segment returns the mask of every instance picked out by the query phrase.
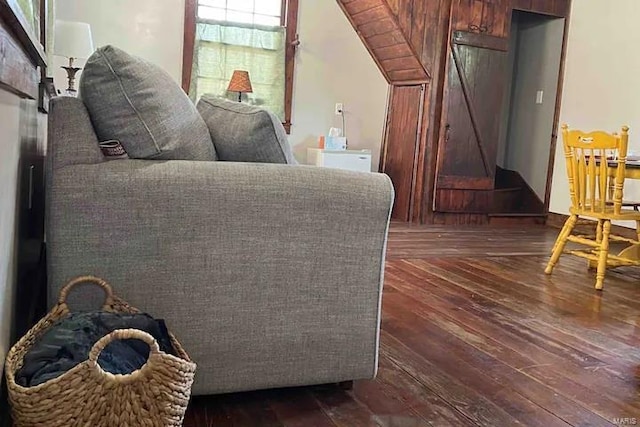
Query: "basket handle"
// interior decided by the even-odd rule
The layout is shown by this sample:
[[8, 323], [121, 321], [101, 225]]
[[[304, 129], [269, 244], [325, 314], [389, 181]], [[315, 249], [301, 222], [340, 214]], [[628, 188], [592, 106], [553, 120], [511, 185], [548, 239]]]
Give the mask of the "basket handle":
[[111, 286], [103, 279], [93, 276], [80, 276], [73, 279], [66, 284], [61, 290], [59, 295], [58, 304], [65, 304], [66, 306], [68, 296], [72, 289], [78, 285], [84, 283], [91, 283], [96, 285], [102, 288], [106, 295], [105, 301], [102, 307], [106, 307], [112, 304], [114, 295]]
[[[137, 329], [118, 329], [104, 336], [94, 344], [90, 351], [88, 359], [90, 363], [98, 369], [102, 373], [109, 374], [103, 370], [97, 362], [101, 352], [111, 343], [116, 340], [136, 339], [144, 342], [149, 346], [150, 350], [149, 357], [160, 354], [160, 348], [155, 338], [148, 333]], [[127, 375], [131, 375], [143, 369], [147, 364], [148, 362], [139, 370]], [[122, 375], [118, 377], [128, 376], [126, 375]]]

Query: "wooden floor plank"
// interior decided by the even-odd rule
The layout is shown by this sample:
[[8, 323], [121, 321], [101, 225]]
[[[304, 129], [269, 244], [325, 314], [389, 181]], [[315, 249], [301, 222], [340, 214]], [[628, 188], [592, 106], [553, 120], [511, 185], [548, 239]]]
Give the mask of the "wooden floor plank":
[[[465, 384], [470, 384], [498, 406], [504, 409], [524, 426], [543, 426], [566, 425], [565, 421], [573, 425], [607, 425], [607, 421], [597, 416], [589, 410], [561, 395], [555, 394], [553, 388], [545, 386], [522, 370], [518, 370], [463, 341], [452, 337], [443, 329], [412, 312], [399, 312], [406, 304], [399, 304], [397, 313], [400, 319], [387, 318], [385, 329], [395, 335], [403, 335], [406, 344], [443, 369], [450, 369], [450, 374], [464, 378]], [[400, 298], [395, 295], [386, 302]], [[428, 341], [423, 337], [430, 337]]]
[[[541, 320], [551, 324], [566, 333], [594, 342], [599, 342], [615, 352], [623, 354], [640, 362], [640, 347], [634, 345], [639, 341], [636, 336], [628, 336], [627, 326], [619, 323], [601, 322], [598, 328], [588, 328], [578, 322], [572, 321], [557, 322], [559, 318], [568, 319], [575, 317], [575, 313], [568, 307], [556, 304], [552, 305], [547, 304], [535, 305], [544, 297], [540, 295], [534, 295], [520, 287], [515, 287], [496, 281], [490, 281], [485, 278], [467, 272], [459, 266], [444, 259], [429, 261], [426, 266], [443, 278], [449, 277], [458, 286], [475, 289], [479, 293], [498, 301], [503, 305], [511, 308], [525, 316], [529, 316], [533, 319]], [[419, 263], [426, 263], [424, 259]], [[626, 329], [622, 332], [620, 328]]]
[[211, 427], [221, 425], [227, 425], [232, 419], [232, 415], [226, 411], [226, 402], [227, 396], [213, 396], [208, 398], [197, 397], [191, 400], [183, 425], [186, 427]]
[[434, 361], [429, 360], [418, 354], [391, 334], [382, 330], [381, 350], [389, 357], [392, 362], [400, 367], [426, 388], [432, 390], [443, 399], [453, 405], [455, 409], [463, 414], [478, 426], [522, 425], [519, 421], [498, 405], [493, 402], [480, 391], [475, 389], [474, 384], [469, 384], [456, 372], [452, 374], [442, 370]]
[[[383, 348], [381, 352], [380, 364], [376, 381], [383, 384], [396, 396], [401, 399], [430, 426], [441, 426], [453, 425], [462, 427], [478, 425], [428, 387], [417, 380], [390, 359]], [[389, 421], [391, 425], [396, 424], [402, 425], [411, 424], [405, 415]]]
[[[584, 275], [579, 276], [583, 282], [576, 284], [576, 272], [568, 273], [559, 269], [554, 272], [553, 281], [548, 281], [549, 277], [540, 269], [544, 268], [537, 258], [510, 259], [504, 258], [492, 258], [490, 264], [482, 259], [469, 260], [464, 267], [483, 275], [497, 275], [499, 279], [515, 285], [533, 290], [544, 290], [544, 298], [559, 307], [569, 309], [569, 311], [581, 313], [588, 319], [610, 318], [627, 324], [631, 326], [635, 325], [637, 315], [640, 311], [640, 301], [630, 301], [620, 297], [615, 291], [604, 294], [599, 292], [595, 294], [592, 286], [588, 285], [589, 279], [594, 276], [585, 271]], [[526, 279], [522, 278], [520, 272], [524, 269], [531, 272]], [[603, 299], [607, 299], [607, 304], [602, 304]]]
[[[549, 297], [547, 293], [541, 291], [542, 287], [538, 286], [537, 288], [526, 286], [516, 281], [503, 279], [493, 272], [489, 273], [485, 270], [479, 269], [467, 263], [454, 266], [445, 260], [442, 266], [450, 273], [458, 274], [466, 279], [476, 280], [485, 280], [492, 289], [503, 290], [509, 288], [508, 292], [512, 298], [523, 304], [530, 304], [538, 308], [542, 319], [547, 315], [554, 316], [558, 314], [567, 317], [571, 316], [581, 323], [590, 322], [591, 318], [586, 312], [591, 309], [583, 307], [580, 299], [574, 294], [572, 299], [565, 293], [564, 299], [561, 291], [556, 293], [553, 298], [553, 304], [544, 303]], [[605, 322], [599, 322], [599, 330], [592, 333], [594, 341], [605, 343], [609, 342], [607, 346], [625, 344], [629, 347], [620, 348], [632, 351], [636, 349], [635, 345], [640, 337], [640, 332], [633, 325], [613, 317], [608, 317]], [[582, 325], [577, 325], [584, 337]], [[637, 356], [640, 362], [640, 349], [637, 349]], [[616, 344], [611, 344], [614, 340]]]
[[331, 419], [321, 408], [319, 404], [307, 388], [295, 388], [297, 389], [283, 390], [279, 393], [274, 393], [269, 399], [269, 404], [282, 423], [286, 427], [306, 427], [310, 426], [325, 427], [335, 427], [337, 426]]
[[[617, 352], [596, 342], [589, 341], [579, 334], [575, 334], [572, 327], [570, 332], [565, 331], [564, 327], [571, 324], [569, 317], [550, 316], [545, 320], [541, 320], [539, 314], [531, 308], [531, 304], [521, 304], [499, 293], [487, 294], [487, 288], [470, 286], [471, 288], [465, 287], [454, 274], [447, 272], [444, 277], [442, 271], [438, 271], [437, 267], [427, 264], [422, 267], [424, 276], [431, 282], [438, 280], [442, 286], [447, 286], [447, 291], [460, 293], [457, 299], [461, 305], [466, 301], [471, 301], [471, 306], [480, 314], [510, 328], [514, 331], [557, 345], [562, 349], [564, 343], [579, 351], [574, 357], [593, 363], [595, 359], [604, 362], [602, 367], [626, 380], [630, 379], [627, 371], [628, 363], [636, 361], [635, 348], [630, 354]], [[480, 306], [477, 301], [483, 302]]]
[[[605, 420], [597, 420], [592, 417], [590, 407], [603, 407], [618, 413], [638, 411], [637, 407], [622, 402], [622, 394], [615, 399], [593, 390], [554, 369], [555, 365], [536, 360], [512, 350], [502, 344], [496, 339], [476, 333], [472, 329], [444, 319], [438, 314], [434, 314], [429, 306], [425, 304], [422, 309], [412, 313], [403, 312], [405, 323], [422, 327], [426, 334], [434, 339], [448, 339], [447, 346], [451, 355], [456, 355], [470, 365], [483, 367], [485, 372], [493, 374], [491, 378], [498, 378], [498, 382], [545, 408], [546, 410], [559, 416], [567, 422], [582, 424], [587, 423], [604, 425], [611, 415], [608, 411], [599, 414]], [[397, 294], [387, 298], [387, 301], [405, 298], [405, 304], [412, 299], [406, 296], [399, 297]], [[424, 320], [413, 318], [417, 315]]]
[[[397, 393], [389, 382], [384, 382], [380, 379], [379, 381], [363, 381], [355, 382], [351, 395], [357, 401], [368, 408], [372, 415], [370, 423], [384, 425], [404, 423], [419, 426], [426, 426], [431, 425], [408, 402]], [[382, 356], [379, 362], [379, 377], [388, 377], [394, 374], [391, 370], [395, 367], [388, 361], [386, 357]], [[403, 372], [398, 369], [395, 373]]]
[[353, 398], [352, 394], [335, 386], [329, 386], [325, 387], [317, 387], [311, 390], [313, 395], [319, 403], [321, 408], [329, 417], [336, 426], [341, 427], [368, 427], [372, 425], [372, 421], [375, 419], [375, 415], [370, 409]]
[[[571, 349], [563, 347], [564, 351], [561, 355], [549, 350], [544, 341], [530, 339], [530, 335], [524, 336], [514, 332], [511, 328], [475, 313], [466, 306], [452, 303], [435, 292], [433, 287], [425, 287], [415, 286], [400, 277], [393, 266], [388, 266], [388, 285], [413, 298], [415, 305], [419, 305], [416, 312], [427, 317], [443, 329], [448, 329], [451, 334], [492, 355], [508, 361], [515, 369], [540, 372], [545, 378], [551, 373], [555, 376], [554, 381], [574, 381], [594, 392], [605, 390], [609, 396], [621, 400], [635, 392], [636, 386], [602, 370], [603, 362], [582, 357]], [[635, 402], [635, 409], [640, 410], [640, 402]], [[565, 356], [571, 350], [572, 357]]]
[[[498, 304], [494, 300], [477, 294], [474, 289], [470, 290], [453, 285], [445, 279], [428, 273], [428, 267], [420, 267], [403, 261], [402, 274], [423, 279], [428, 285], [428, 298], [438, 298], [458, 308], [462, 313], [463, 309], [478, 318], [483, 319], [512, 334], [519, 337], [523, 340], [527, 340], [550, 352], [571, 360], [583, 367], [589, 367], [606, 364], [598, 358], [594, 357], [594, 353], [605, 357], [613, 357], [612, 353], [602, 351], [602, 355], [598, 353], [599, 347], [588, 348], [588, 352], [582, 351], [574, 347], [568, 346], [566, 341], [550, 339], [547, 335], [548, 330], [538, 330], [531, 327], [532, 321], [518, 312]], [[393, 274], [393, 266], [388, 265], [387, 270], [389, 274]], [[551, 332], [556, 332], [552, 328]], [[584, 343], [587, 347], [589, 343]]]
[[[556, 266], [552, 275], [545, 275], [544, 271], [547, 261], [547, 257], [526, 257], [524, 258], [499, 258], [494, 260], [497, 267], [508, 265], [512, 268], [505, 268], [504, 273], [514, 273], [516, 265], [520, 265], [535, 275], [535, 279], [558, 290], [565, 291], [573, 296], [576, 293], [589, 299], [605, 299], [609, 302], [600, 308], [620, 311], [624, 314], [631, 315], [635, 318], [640, 310], [640, 301], [632, 297], [640, 280], [640, 269], [624, 267], [607, 271], [608, 279], [615, 279], [615, 285], [611, 292], [594, 292], [595, 271], [586, 269], [586, 261], [570, 257], [563, 257], [562, 262]], [[630, 292], [615, 292], [622, 288]], [[582, 280], [575, 280], [578, 276]]]
[[[210, 425], [215, 427], [231, 422], [233, 426], [244, 427], [249, 427], [257, 425], [267, 427], [285, 427], [269, 403], [269, 400], [272, 394], [278, 392], [268, 390], [239, 394], [230, 394], [219, 397], [217, 405], [209, 405], [203, 400], [203, 404], [209, 419], [211, 419]], [[209, 412], [210, 408], [214, 410], [212, 415]]]
[[542, 226], [534, 226], [526, 228], [518, 227], [457, 227], [453, 233], [453, 228], [444, 226], [424, 226], [397, 222], [392, 224], [389, 236], [387, 259], [394, 259], [428, 257], [475, 257], [505, 255], [513, 256], [520, 255], [547, 255], [557, 235], [557, 230]]

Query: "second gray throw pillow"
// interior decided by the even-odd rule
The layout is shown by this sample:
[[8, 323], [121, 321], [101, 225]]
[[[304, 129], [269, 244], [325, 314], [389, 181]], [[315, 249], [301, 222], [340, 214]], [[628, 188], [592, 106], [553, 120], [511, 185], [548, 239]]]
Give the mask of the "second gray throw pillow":
[[243, 103], [234, 102], [209, 95], [203, 95], [197, 104], [197, 108], [207, 125], [219, 159], [224, 161], [297, 164], [287, 139], [286, 133], [279, 119], [272, 113], [260, 108]]

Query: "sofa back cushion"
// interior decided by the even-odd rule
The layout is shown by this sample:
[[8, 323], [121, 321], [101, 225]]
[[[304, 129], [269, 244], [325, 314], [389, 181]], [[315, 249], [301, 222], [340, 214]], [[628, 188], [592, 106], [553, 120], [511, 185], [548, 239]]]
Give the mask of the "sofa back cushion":
[[127, 53], [112, 46], [106, 46], [99, 49], [88, 59], [80, 80], [80, 95], [88, 110], [99, 141], [116, 140], [120, 142], [130, 158], [147, 159], [216, 160], [216, 154], [206, 125], [189, 98], [167, 73], [157, 66]]
[[243, 103], [235, 102], [209, 95], [203, 95], [197, 104], [197, 108], [204, 119], [209, 131], [219, 159], [224, 161], [297, 164], [287, 139], [286, 133], [281, 122], [276, 115], [263, 109]]

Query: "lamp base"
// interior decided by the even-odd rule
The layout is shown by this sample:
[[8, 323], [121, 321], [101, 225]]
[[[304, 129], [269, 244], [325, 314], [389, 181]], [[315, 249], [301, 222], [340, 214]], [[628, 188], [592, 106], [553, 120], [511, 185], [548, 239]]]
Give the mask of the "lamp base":
[[67, 72], [68, 82], [68, 87], [66, 91], [71, 95], [75, 95], [76, 91], [77, 92], [74, 86], [75, 84], [75, 77], [77, 72], [83, 68], [75, 67], [62, 66], [61, 68], [62, 68]]

